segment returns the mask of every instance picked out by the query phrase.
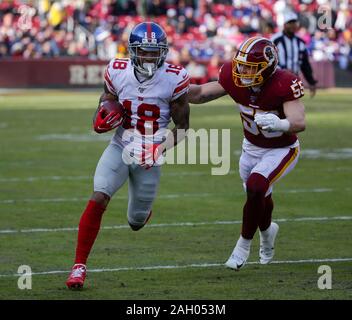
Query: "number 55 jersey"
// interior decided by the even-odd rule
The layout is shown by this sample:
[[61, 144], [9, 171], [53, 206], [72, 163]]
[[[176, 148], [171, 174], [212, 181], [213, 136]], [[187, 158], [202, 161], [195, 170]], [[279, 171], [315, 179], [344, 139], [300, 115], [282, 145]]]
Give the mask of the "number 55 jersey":
[[150, 79], [140, 82], [137, 79], [130, 59], [112, 59], [107, 67], [104, 75], [104, 79], [106, 86], [110, 92], [118, 97], [119, 101], [124, 107], [126, 114], [125, 119], [122, 125], [118, 127], [112, 139], [112, 143], [116, 144], [122, 148], [132, 144], [135, 152], [139, 153], [142, 144], [151, 144], [160, 143], [171, 120], [170, 109], [170, 103], [178, 98], [189, 90], [190, 79], [188, 73], [183, 67], [164, 63], [155, 73]]
[[239, 87], [234, 83], [232, 73], [232, 62], [227, 62], [221, 67], [218, 81], [225, 90], [238, 104], [243, 126], [244, 136], [248, 141], [256, 146], [264, 148], [279, 148], [289, 146], [293, 144], [297, 141], [297, 136], [293, 134], [281, 132], [272, 132], [266, 131], [258, 127], [254, 121], [255, 113], [266, 112], [274, 113], [281, 118], [285, 118], [283, 107], [285, 102], [297, 99], [304, 95], [304, 89], [301, 80], [294, 74], [286, 70], [277, 69], [274, 74], [259, 87], [253, 89], [249, 87]]

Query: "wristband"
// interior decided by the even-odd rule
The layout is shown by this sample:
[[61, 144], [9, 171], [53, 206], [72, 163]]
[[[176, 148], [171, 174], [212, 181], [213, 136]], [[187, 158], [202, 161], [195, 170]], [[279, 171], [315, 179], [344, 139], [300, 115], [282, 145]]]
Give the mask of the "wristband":
[[287, 132], [289, 131], [290, 127], [290, 122], [286, 119], [281, 119], [280, 122], [280, 131]]

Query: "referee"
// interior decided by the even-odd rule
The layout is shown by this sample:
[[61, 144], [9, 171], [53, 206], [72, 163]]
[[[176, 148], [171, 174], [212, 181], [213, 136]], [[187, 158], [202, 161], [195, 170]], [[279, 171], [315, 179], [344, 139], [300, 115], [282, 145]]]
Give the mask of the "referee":
[[284, 25], [283, 32], [274, 35], [271, 39], [278, 48], [279, 58], [279, 66], [283, 69], [287, 69], [296, 74], [298, 74], [300, 70], [309, 84], [310, 93], [311, 97], [314, 97], [316, 90], [316, 84], [317, 82], [314, 78], [312, 68], [309, 61], [308, 54], [304, 41], [295, 34], [299, 26], [297, 13], [289, 12], [284, 17]]

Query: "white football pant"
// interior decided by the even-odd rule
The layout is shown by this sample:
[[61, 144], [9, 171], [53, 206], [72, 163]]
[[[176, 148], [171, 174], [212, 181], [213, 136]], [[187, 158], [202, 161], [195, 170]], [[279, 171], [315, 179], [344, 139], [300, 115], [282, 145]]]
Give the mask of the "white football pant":
[[160, 166], [155, 166], [147, 170], [136, 164], [126, 165], [122, 158], [122, 149], [118, 146], [110, 143], [103, 153], [97, 165], [94, 178], [94, 192], [101, 192], [111, 197], [123, 186], [127, 179], [129, 180], [129, 191], [128, 210], [127, 215], [129, 223], [137, 226], [139, 225], [143, 225], [151, 210], [153, 202], [156, 197], [160, 179], [161, 170]]
[[272, 191], [274, 182], [275, 183], [290, 172], [295, 166], [297, 164], [300, 152], [300, 149], [298, 140], [291, 146], [280, 148], [264, 148], [258, 147], [249, 142], [248, 140], [244, 139], [242, 146], [242, 153], [239, 162], [239, 169], [244, 188], [246, 191], [246, 183], [251, 173], [256, 173], [260, 174], [268, 179], [270, 183], [270, 186], [265, 196], [268, 196]]

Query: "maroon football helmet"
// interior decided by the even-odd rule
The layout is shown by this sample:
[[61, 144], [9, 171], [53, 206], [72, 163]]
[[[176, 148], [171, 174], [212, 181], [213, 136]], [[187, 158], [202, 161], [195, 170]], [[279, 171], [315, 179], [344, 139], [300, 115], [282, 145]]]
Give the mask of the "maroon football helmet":
[[260, 85], [270, 77], [276, 71], [278, 60], [277, 47], [269, 40], [262, 37], [252, 37], [243, 42], [240, 46], [238, 51], [232, 61], [232, 66], [233, 80], [236, 86], [243, 87], [257, 86]]

